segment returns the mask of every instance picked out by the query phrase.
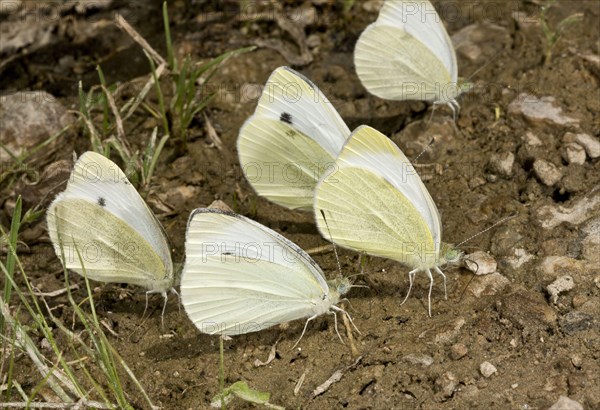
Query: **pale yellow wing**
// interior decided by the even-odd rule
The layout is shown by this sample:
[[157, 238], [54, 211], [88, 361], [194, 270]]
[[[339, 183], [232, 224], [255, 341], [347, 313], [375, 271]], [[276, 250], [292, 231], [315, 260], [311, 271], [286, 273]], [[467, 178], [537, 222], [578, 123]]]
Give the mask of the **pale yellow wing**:
[[[315, 215], [318, 227], [323, 236], [342, 246], [374, 255], [398, 260], [414, 268], [430, 265], [438, 255], [441, 237], [441, 225], [438, 211], [431, 197], [414, 169], [399, 148], [384, 135], [369, 127], [363, 126], [354, 131], [337, 160], [335, 170], [331, 171], [320, 180], [315, 191]], [[321, 209], [326, 215], [329, 231], [322, 216]]]
[[421, 100], [439, 102], [450, 102], [460, 93], [457, 83], [458, 73], [454, 48], [439, 16], [428, 1], [416, 1], [387, 0], [383, 6], [378, 19], [364, 30], [357, 42], [354, 54], [354, 60], [358, 77], [367, 90], [378, 97], [394, 100]]
[[302, 75], [287, 67], [280, 67], [273, 72], [266, 83], [255, 112], [241, 128], [237, 144], [238, 154], [243, 171], [250, 183], [258, 194], [274, 202], [292, 209], [311, 210], [314, 187], [324, 171], [331, 166], [349, 135], [350, 131], [329, 100], [312, 82]]
[[135, 230], [127, 223], [96, 203], [81, 199], [63, 199], [52, 203], [47, 214], [48, 229], [56, 254], [60, 257], [64, 254], [64, 263], [67, 268], [83, 275], [85, 270], [87, 277], [96, 281], [127, 283], [143, 286], [150, 290], [163, 291], [172, 287], [172, 278], [164, 262], [151, 245]]
[[[173, 285], [173, 268], [168, 242], [162, 226], [123, 172], [114, 162], [99, 154], [91, 151], [82, 154], [75, 164], [65, 191], [58, 195], [49, 208], [47, 218], [49, 233], [57, 255], [61, 256], [59, 239], [80, 246], [100, 246], [103, 250], [92, 273], [86, 262], [89, 276], [99, 281], [140, 284], [151, 290], [163, 291]], [[81, 274], [81, 264], [77, 259], [66, 265]], [[136, 252], [137, 248], [141, 252], [139, 256], [125, 257], [132, 250]]]

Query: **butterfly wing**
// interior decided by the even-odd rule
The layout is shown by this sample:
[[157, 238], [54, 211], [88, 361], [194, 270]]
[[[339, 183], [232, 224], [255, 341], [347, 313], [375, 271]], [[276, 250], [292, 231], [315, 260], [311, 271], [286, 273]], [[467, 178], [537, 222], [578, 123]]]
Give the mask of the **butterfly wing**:
[[278, 324], [312, 315], [316, 304], [328, 294], [329, 288], [318, 265], [300, 248], [274, 231], [245, 217], [236, 214], [210, 209], [197, 209], [190, 215], [186, 237], [186, 258], [181, 281], [181, 296], [184, 307], [191, 320], [203, 333], [232, 335], [253, 332]]
[[325, 169], [333, 163], [350, 133], [350, 131], [333, 106], [319, 89], [307, 78], [287, 67], [280, 67], [273, 72], [266, 84], [255, 112], [241, 128], [237, 143], [238, 153], [244, 174], [258, 194], [274, 202], [292, 209], [311, 210], [314, 187]]
[[145, 287], [155, 291], [163, 291], [172, 286], [172, 281], [167, 272], [163, 261], [153, 248], [142, 236], [123, 220], [99, 205], [83, 199], [60, 198], [49, 207], [47, 218], [50, 236], [56, 253], [63, 261], [67, 268], [91, 279], [106, 282], [128, 283]]
[[[374, 255], [398, 260], [412, 267], [419, 267], [430, 264], [438, 255], [441, 236], [441, 225], [439, 213], [430, 195], [415, 170], [399, 148], [384, 135], [367, 126], [361, 126], [354, 131], [337, 160], [335, 170], [323, 176], [315, 191], [315, 213], [318, 227], [323, 236], [342, 246]], [[325, 213], [327, 225], [322, 217], [321, 210]]]
[[[65, 191], [58, 195], [49, 208], [47, 219], [50, 236], [57, 254], [61, 256], [59, 239], [63, 241], [101, 241], [107, 250], [120, 246], [129, 249], [138, 248], [143, 250], [144, 259], [151, 253], [157, 255], [148, 259], [148, 263], [141, 261], [140, 269], [144, 270], [143, 275], [128, 263], [121, 265], [116, 261], [98, 269], [95, 279], [103, 281], [114, 281], [138, 284], [150, 280], [145, 286], [149, 288], [163, 287], [163, 282], [172, 282], [173, 270], [168, 243], [163, 229], [152, 212], [118, 166], [107, 158], [95, 152], [86, 152], [76, 162]], [[77, 259], [74, 267], [66, 266], [81, 273], [81, 265]], [[108, 269], [117, 269], [111, 274]], [[95, 225], [103, 229], [92, 229]], [[122, 273], [131, 270], [129, 275]]]
[[439, 16], [429, 1], [412, 2], [399, 0], [389, 0], [384, 3], [377, 21], [367, 27], [358, 40], [354, 56], [357, 73], [364, 86], [372, 93], [382, 98], [397, 100], [414, 99], [441, 102], [451, 101], [458, 95], [457, 80], [458, 72], [454, 48]]

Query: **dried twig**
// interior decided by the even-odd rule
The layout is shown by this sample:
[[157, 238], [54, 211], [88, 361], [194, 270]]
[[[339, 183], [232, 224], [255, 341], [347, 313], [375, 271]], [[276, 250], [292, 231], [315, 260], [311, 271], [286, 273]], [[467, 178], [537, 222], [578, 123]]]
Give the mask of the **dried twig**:
[[140, 45], [153, 59], [157, 65], [167, 64], [163, 57], [151, 47], [147, 41], [127, 22], [123, 16], [117, 13], [115, 17], [115, 21], [117, 26], [123, 30], [132, 37], [132, 39]]
[[328, 245], [324, 245], [309, 249], [306, 251], [309, 255], [322, 254], [331, 252], [334, 248], [332, 244], [326, 244]]
[[206, 114], [207, 113], [203, 113], [203, 117], [204, 117], [207, 134], [209, 138], [217, 148], [219, 151], [223, 151], [223, 143]]
[[313, 392], [311, 398], [315, 398], [317, 396], [322, 394], [328, 390], [333, 384], [341, 380], [344, 374], [348, 371], [356, 367], [362, 359], [362, 356], [359, 356], [352, 364], [348, 366], [343, 369], [335, 371], [330, 378], [329, 378], [323, 383], [316, 388]]
[[265, 366], [269, 364], [275, 359], [276, 355], [276, 347], [281, 337], [279, 337], [272, 346], [268, 356], [267, 360], [264, 362], [258, 359], [255, 360], [254, 365], [256, 367], [258, 367]]
[[[348, 315], [343, 313], [342, 316], [350, 346], [353, 358], [359, 355], [358, 349], [356, 347], [354, 343], [353, 334], [353, 330], [349, 321], [348, 316]], [[345, 303], [341, 303], [341, 308], [345, 310], [346, 308]]]
[[32, 292], [34, 296], [43, 297], [56, 297], [66, 293], [71, 290], [75, 290], [79, 289], [79, 285], [78, 284], [74, 284], [69, 287], [55, 290], [56, 291], [46, 292], [42, 292], [36, 291]]

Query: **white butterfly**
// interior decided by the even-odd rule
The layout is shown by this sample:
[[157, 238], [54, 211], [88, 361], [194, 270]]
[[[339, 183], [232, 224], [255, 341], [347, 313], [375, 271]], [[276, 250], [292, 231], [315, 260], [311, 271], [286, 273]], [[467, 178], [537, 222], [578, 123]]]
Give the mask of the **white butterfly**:
[[[208, 208], [193, 210], [188, 221], [185, 249], [186, 256], [181, 283], [181, 295], [183, 306], [189, 317], [201, 332], [209, 334], [236, 335], [254, 332], [279, 324], [308, 317], [301, 338], [309, 322], [322, 314], [339, 312], [348, 315], [344, 310], [336, 306], [340, 299], [352, 286], [348, 279], [325, 280], [323, 272], [312, 258], [299, 247], [276, 232], [254, 221], [235, 213]], [[337, 330], [337, 317], [334, 324]]]
[[332, 165], [349, 135], [350, 131], [333, 106], [313, 83], [302, 75], [287, 67], [280, 67], [271, 74], [264, 88], [255, 112], [245, 123], [240, 131], [237, 144], [239, 158], [244, 174], [257, 193], [278, 204], [292, 209], [311, 210], [314, 188], [321, 175]]
[[432, 269], [444, 277], [445, 288], [445, 276], [439, 267], [447, 262], [457, 262], [461, 255], [452, 246], [441, 242], [441, 222], [439, 213], [430, 195], [412, 165], [397, 146], [383, 134], [368, 126], [361, 126], [353, 132], [336, 161], [335, 170], [323, 176], [316, 187], [314, 209], [318, 228], [323, 236], [344, 247], [373, 255], [396, 260], [412, 268], [409, 274], [410, 286], [405, 301], [412, 287], [414, 276], [418, 271], [425, 271], [430, 278], [429, 301], [429, 312], [431, 316], [431, 291], [433, 283]]
[[65, 191], [59, 194], [52, 203], [47, 212], [48, 229], [55, 252], [66, 268], [97, 281], [127, 283], [142, 286], [153, 292], [160, 292], [166, 298], [166, 291], [174, 285], [173, 269], [168, 242], [163, 228], [147, 205], [119, 167], [104, 156], [91, 151], [83, 154], [76, 162]]
[[358, 77], [369, 92], [381, 98], [393, 100], [422, 100], [437, 103], [448, 104], [454, 113], [460, 108], [456, 98], [461, 91], [458, 81], [458, 73], [456, 55], [451, 41], [439, 16], [430, 2], [424, 1], [385, 0], [377, 20], [366, 28], [359, 38], [355, 49], [354, 60]]

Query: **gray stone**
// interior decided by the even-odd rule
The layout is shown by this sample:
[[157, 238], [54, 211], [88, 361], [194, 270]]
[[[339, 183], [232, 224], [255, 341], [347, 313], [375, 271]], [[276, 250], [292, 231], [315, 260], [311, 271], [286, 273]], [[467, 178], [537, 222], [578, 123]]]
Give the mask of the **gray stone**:
[[562, 108], [556, 105], [554, 97], [548, 96], [539, 98], [533, 95], [526, 93], [520, 93], [514, 101], [509, 104], [508, 113], [512, 115], [521, 115], [530, 122], [535, 125], [547, 124], [548, 125], [558, 125], [563, 126], [579, 124], [579, 120], [568, 116], [563, 113]]
[[548, 285], [546, 289], [551, 298], [552, 302], [555, 304], [557, 303], [559, 294], [565, 292], [569, 291], [575, 287], [575, 282], [571, 276], [566, 275], [558, 278], [553, 282], [549, 285]]
[[491, 156], [489, 163], [489, 167], [492, 172], [506, 178], [510, 178], [513, 173], [513, 167], [515, 160], [515, 155], [511, 152], [505, 152], [503, 153], [495, 154]]
[[496, 272], [497, 267], [497, 263], [494, 257], [485, 252], [481, 251], [477, 251], [473, 253], [466, 255], [464, 259], [465, 266], [470, 270], [477, 275], [485, 275], [490, 274]]
[[[39, 145], [75, 121], [74, 116], [52, 95], [43, 91], [33, 91], [31, 92], [21, 92], [0, 96], [0, 140], [9, 151], [18, 156]], [[65, 141], [57, 139], [51, 144], [46, 146], [42, 151], [41, 155], [50, 155], [58, 145]], [[4, 149], [0, 149], [0, 163], [13, 160]]]
[[501, 51], [505, 45], [510, 42], [510, 35], [506, 28], [487, 22], [482, 24], [478, 23], [468, 25], [452, 35], [451, 39], [457, 53], [472, 61], [476, 61], [491, 57]]
[[562, 316], [559, 320], [559, 324], [561, 328], [566, 334], [570, 335], [575, 333], [581, 331], [587, 330], [591, 328], [595, 325], [595, 319], [593, 315], [580, 311], [576, 311], [574, 310]]
[[487, 361], [484, 362], [480, 364], [480, 371], [482, 375], [486, 378], [488, 378], [494, 374], [495, 373], [497, 373], [497, 368]]
[[593, 266], [600, 266], [600, 215], [587, 221], [580, 231], [585, 235], [581, 241], [582, 253], [582, 257]]
[[492, 296], [497, 294], [507, 286], [511, 283], [506, 277], [497, 272], [487, 275], [481, 276], [477, 276], [473, 281], [469, 289], [469, 290], [475, 297], [479, 298], [483, 296]]
[[414, 365], [419, 365], [425, 367], [429, 367], [432, 363], [433, 365], [434, 360], [432, 357], [424, 354], [417, 353], [413, 353], [407, 355], [403, 357], [403, 360]]
[[563, 158], [567, 163], [572, 164], [576, 164], [581, 165], [585, 163], [586, 157], [586, 152], [584, 148], [580, 145], [574, 142], [570, 142], [563, 145], [561, 152]]
[[556, 184], [561, 180], [562, 176], [562, 172], [553, 164], [543, 159], [539, 159], [534, 162], [533, 167], [534, 172], [538, 178], [544, 185], [548, 186], [552, 186]]
[[448, 371], [443, 374], [437, 379], [435, 381], [434, 386], [435, 390], [439, 393], [445, 398], [451, 397], [455, 390], [458, 385], [459, 381], [453, 373]]
[[467, 348], [464, 344], [460, 343], [456, 343], [451, 347], [450, 352], [450, 357], [454, 360], [458, 360], [465, 356], [468, 352]]
[[546, 229], [551, 229], [564, 222], [566, 222], [577, 225], [596, 215], [600, 212], [600, 186], [592, 189], [589, 194], [577, 200], [571, 207], [558, 206], [550, 205], [541, 207], [537, 213], [538, 219], [542, 227]]
[[584, 133], [576, 134], [575, 141], [584, 148], [588, 156], [593, 159], [600, 157], [600, 140], [589, 135]]
[[559, 399], [547, 410], [584, 410], [584, 407], [580, 403], [565, 396], [560, 396]]

